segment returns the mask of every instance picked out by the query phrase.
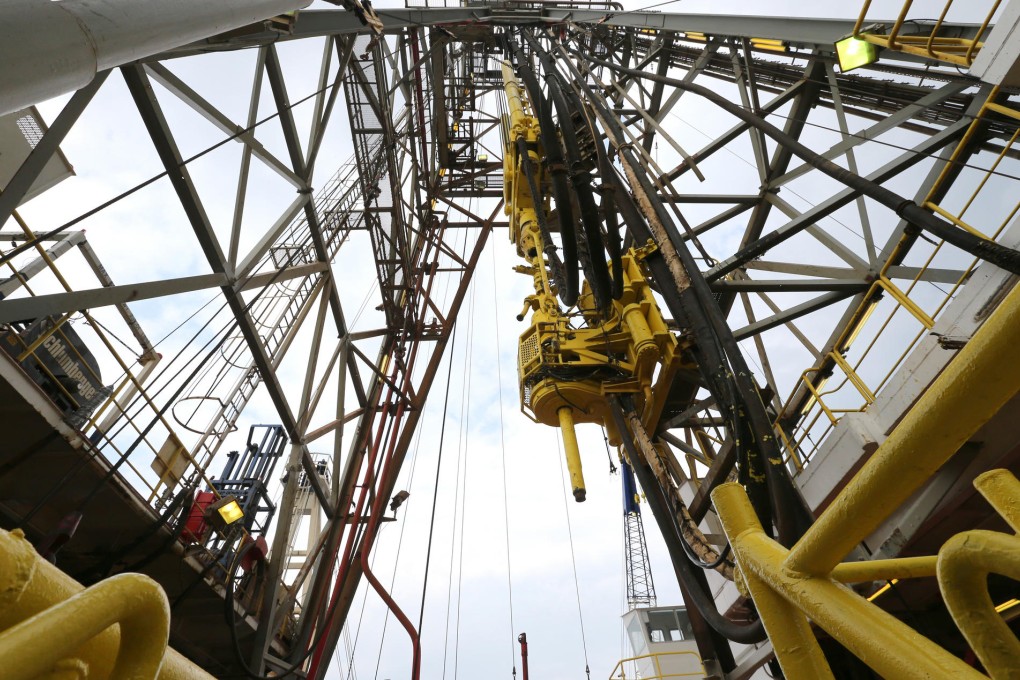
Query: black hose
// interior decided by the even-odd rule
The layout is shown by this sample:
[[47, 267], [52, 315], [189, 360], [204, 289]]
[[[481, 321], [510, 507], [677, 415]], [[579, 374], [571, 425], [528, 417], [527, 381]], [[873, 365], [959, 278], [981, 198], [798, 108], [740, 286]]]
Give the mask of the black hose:
[[[558, 212], [563, 254], [564, 278], [565, 285], [558, 293], [561, 300], [567, 307], [572, 307], [577, 301], [579, 284], [578, 273], [577, 236], [562, 150], [555, 134], [549, 105], [528, 62], [527, 58], [517, 43], [507, 36], [504, 46], [508, 54], [512, 51], [518, 62], [518, 72], [527, 90], [539, 122], [540, 136], [546, 156], [546, 166], [551, 176], [554, 201]], [[536, 205], [536, 211], [542, 209], [541, 205]]]
[[[662, 283], [673, 279], [664, 265], [657, 268], [663, 296], [675, 319], [685, 322], [696, 340], [691, 350], [705, 383], [726, 415], [735, 441], [740, 442], [738, 455], [742, 463], [742, 483], [746, 484], [749, 497], [763, 527], [770, 529], [773, 522], [770, 496], [763, 463], [769, 457], [756, 450], [752, 443], [769, 440], [768, 436], [754, 437], [747, 427], [746, 409], [734, 376], [749, 373], [744, 365], [743, 371], [729, 368], [722, 336], [733, 336], [724, 321], [720, 322], [722, 315], [718, 305], [664, 207], [658, 199], [654, 188], [645, 176], [636, 173], [638, 181], [675, 249], [690, 280], [690, 286], [681, 292], [672, 290]], [[623, 137], [622, 128], [605, 105], [595, 97], [576, 68], [565, 60], [588, 95], [589, 99], [618, 140]], [[643, 219], [639, 220], [628, 214], [638, 207], [624, 206], [623, 214], [630, 228], [637, 228], [635, 240], [642, 241], [654, 238]], [[617, 151], [633, 167], [641, 167], [629, 148], [624, 147]], [[738, 362], [744, 361], [738, 349], [735, 353]], [[778, 460], [778, 453], [770, 457]]]
[[296, 672], [311, 655], [318, 646], [329, 628], [324, 626], [314, 641], [302, 656], [284, 670], [275, 675], [269, 676], [259, 675], [251, 671], [241, 651], [236, 629], [236, 613], [234, 609], [235, 602], [233, 581], [240, 566], [242, 559], [246, 553], [258, 544], [252, 541], [240, 548], [227, 575], [224, 600], [225, 616], [231, 635], [232, 647], [236, 661], [246, 676], [254, 680], [271, 680], [288, 677], [292, 675], [297, 679], [305, 676]]
[[[719, 404], [731, 404], [730, 422], [739, 442], [745, 439], [739, 433], [744, 429], [752, 439], [752, 445], [742, 449], [744, 464], [743, 480], [749, 484], [764, 476], [766, 489], [748, 488], [749, 496], [763, 526], [768, 532], [774, 518], [780, 542], [789, 547], [798, 539], [812, 522], [812, 515], [790, 479], [777, 446], [771, 421], [768, 417], [748, 367], [706, 279], [702, 275], [650, 180], [644, 174], [634, 173], [658, 219], [665, 229], [688, 276], [698, 309], [711, 331], [711, 344], [718, 343], [729, 364], [710, 362], [720, 373], [714, 377], [699, 361], [699, 366], [709, 383], [719, 381], [731, 384], [735, 392], [736, 401], [717, 398]], [[623, 131], [613, 116], [592, 93], [584, 77], [569, 60], [564, 60], [594, 105], [604, 110], [604, 117], [618, 140], [623, 138]], [[631, 148], [622, 145], [618, 151], [632, 167], [641, 167]], [[763, 491], [768, 494], [768, 506], [764, 504]]]
[[688, 558], [694, 565], [699, 567], [704, 570], [712, 570], [725, 563], [729, 563], [727, 559], [731, 551], [731, 546], [727, 544], [716, 560], [707, 563], [701, 560], [700, 556], [698, 556], [688, 542], [681, 537], [680, 542]]
[[712, 629], [729, 640], [743, 644], [756, 644], [768, 638], [760, 619], [750, 624], [740, 624], [726, 618], [719, 612], [710, 596], [701, 585], [694, 567], [680, 545], [685, 543], [675, 513], [671, 512], [668, 502], [651, 469], [643, 460], [633, 441], [623, 411], [633, 411], [628, 397], [617, 397], [612, 403], [611, 412], [619, 431], [624, 435], [623, 440], [636, 475], [666, 543], [677, 578], [690, 597], [690, 601]]
[[[599, 156], [600, 173], [603, 178], [600, 188], [602, 200], [601, 205], [606, 227], [606, 248], [610, 258], [612, 287], [611, 292], [613, 299], [618, 300], [622, 297], [623, 289], [622, 254], [620, 231], [615, 198], [615, 187], [610, 183], [606, 182], [605, 177], [614, 171], [608, 162], [603, 163], [604, 151]], [[601, 140], [595, 140], [596, 148], [601, 149]]]
[[590, 272], [588, 277], [597, 307], [604, 315], [609, 309], [612, 289], [605, 257], [598, 210], [592, 191], [592, 177], [585, 164], [572, 120], [572, 112], [560, 80], [560, 76], [547, 52], [541, 49], [533, 37], [526, 33], [525, 37], [537, 55], [544, 69], [551, 98], [556, 109], [561, 139], [564, 144], [569, 165], [569, 175], [580, 210], [584, 240], [588, 250]]
[[542, 205], [541, 194], [538, 187], [534, 165], [528, 152], [526, 140], [518, 138], [516, 144], [518, 153], [528, 186], [543, 242], [543, 251], [553, 280], [559, 290], [566, 287], [565, 274], [563, 264], [558, 255], [556, 246], [552, 239], [545, 211]]

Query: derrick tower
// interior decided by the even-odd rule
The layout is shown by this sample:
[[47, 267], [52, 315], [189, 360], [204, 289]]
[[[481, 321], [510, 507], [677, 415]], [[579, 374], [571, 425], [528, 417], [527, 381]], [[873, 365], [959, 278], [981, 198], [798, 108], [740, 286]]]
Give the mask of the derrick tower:
[[[865, 4], [856, 20], [635, 11], [613, 2], [407, 0], [405, 7], [276, 0], [150, 4], [116, 0], [13, 0], [0, 9], [0, 267], [0, 367], [5, 445], [0, 451], [0, 517], [5, 553], [35, 560], [27, 544], [87, 587], [125, 571], [148, 574], [170, 602], [169, 645], [217, 678], [300, 671], [323, 679], [363, 583], [382, 598], [409, 634], [408, 675], [417, 677], [421, 659], [416, 626], [372, 571], [372, 554], [440, 368], [484, 248], [517, 249], [524, 301], [518, 358], [521, 409], [535, 421], [562, 429], [574, 498], [588, 501], [576, 431], [600, 423], [633, 470], [665, 541], [704, 669], [712, 677], [747, 678], [775, 657], [788, 677], [907, 677], [918, 668], [934, 677], [999, 677], [1016, 657], [1017, 482], [1018, 292], [1016, 40], [1018, 2], [960, 9], [950, 2], [937, 20], [915, 16], [910, 4], [884, 18]], [[260, 477], [217, 479], [236, 431], [271, 422], [280, 443]], [[244, 521], [240, 502], [254, 483], [273, 523]], [[107, 647], [80, 653], [108, 674]], [[266, 469], [282, 480], [273, 499]], [[72, 145], [93, 157], [65, 158]]]

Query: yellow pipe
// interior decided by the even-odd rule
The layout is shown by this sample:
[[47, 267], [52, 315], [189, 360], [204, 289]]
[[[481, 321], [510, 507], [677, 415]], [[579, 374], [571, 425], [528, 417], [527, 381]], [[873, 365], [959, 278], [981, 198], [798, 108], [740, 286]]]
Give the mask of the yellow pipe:
[[1017, 678], [1020, 643], [998, 611], [989, 594], [987, 578], [990, 573], [1000, 574], [1020, 581], [1020, 538], [1002, 533], [980, 530], [973, 530], [952, 536], [939, 551], [938, 564], [938, 581], [945, 603], [957, 625], [993, 680], [1001, 680]]
[[1009, 470], [998, 469], [983, 473], [974, 479], [973, 484], [988, 502], [1009, 525], [1014, 532], [1020, 533], [1020, 481]]
[[[161, 588], [152, 580], [137, 574], [118, 575], [86, 590], [78, 583], [39, 556], [20, 530], [9, 533], [0, 529], [0, 663], [5, 679], [33, 678], [52, 669], [59, 660], [71, 657], [87, 664], [89, 680], [157, 677], [161, 680], [214, 680], [211, 676], [166, 645], [170, 609]], [[72, 677], [73, 668], [61, 666], [58, 672]], [[128, 664], [139, 670], [129, 672]], [[122, 626], [110, 625], [122, 621]]]
[[510, 116], [511, 129], [518, 127], [520, 125], [526, 125], [527, 119], [523, 104], [524, 100], [522, 92], [512, 67], [508, 62], [502, 61], [501, 67], [504, 83], [504, 90], [506, 94], [508, 109]]
[[557, 410], [564, 444], [565, 455], [571, 482], [573, 494], [576, 502], [585, 502], [586, 492], [578, 446], [571, 407], [565, 406]]
[[[884, 678], [891, 680], [957, 678], [986, 678], [982, 674], [877, 606], [870, 603], [845, 586], [823, 576], [809, 576], [786, 569], [788, 551], [765, 534], [759, 526], [748, 526], [745, 518], [754, 511], [744, 490], [738, 483], [727, 483], [719, 486], [712, 494], [713, 503], [718, 511], [739, 566], [745, 575], [757, 577], [769, 589], [790, 603]], [[797, 678], [814, 678], [820, 676], [794, 672], [786, 675]], [[786, 672], [787, 667], [782, 653], [777, 646], [777, 657]], [[762, 617], [771, 638], [773, 632], [766, 616], [763, 612]], [[779, 621], [780, 630], [787, 623]]]
[[827, 574], [862, 540], [877, 528], [891, 509], [899, 506], [930, 477], [985, 423], [1015, 394], [1020, 383], [1020, 362], [1016, 361], [1016, 348], [1020, 341], [1020, 289], [1020, 285], [1013, 289], [996, 310], [908, 412], [886, 440], [790, 552], [786, 565], [789, 570], [803, 574]]
[[50, 670], [57, 661], [74, 654], [77, 648], [114, 624], [119, 624], [120, 638], [111, 677], [142, 680], [156, 677], [161, 666], [169, 632], [169, 605], [160, 585], [145, 575], [125, 573], [111, 577], [32, 617], [3, 632], [0, 636], [0, 668], [4, 668], [7, 680], [30, 680]]
[[[790, 678], [807, 678], [822, 680], [834, 677], [808, 621], [804, 615], [770, 588], [745, 562], [746, 557], [739, 542], [744, 536], [764, 533], [755, 512], [742, 488], [734, 484], [723, 484], [714, 491], [712, 496], [740, 569], [740, 574], [747, 586], [785, 675]], [[738, 490], [723, 491], [720, 495], [720, 489], [734, 485]]]
[[834, 568], [831, 575], [834, 580], [843, 583], [857, 583], [869, 581], [931, 577], [936, 576], [936, 556], [922, 556], [881, 560], [841, 563]]

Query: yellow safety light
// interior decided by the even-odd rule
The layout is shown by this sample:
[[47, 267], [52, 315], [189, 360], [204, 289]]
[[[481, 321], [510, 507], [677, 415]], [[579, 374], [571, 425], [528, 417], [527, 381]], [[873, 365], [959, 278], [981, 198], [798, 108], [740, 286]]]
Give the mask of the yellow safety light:
[[835, 47], [841, 72], [845, 73], [851, 70], [874, 63], [878, 58], [878, 50], [875, 45], [865, 40], [851, 36], [835, 43]]
[[210, 520], [217, 529], [221, 530], [243, 519], [244, 514], [236, 498], [232, 496], [225, 496], [209, 506], [208, 512]]

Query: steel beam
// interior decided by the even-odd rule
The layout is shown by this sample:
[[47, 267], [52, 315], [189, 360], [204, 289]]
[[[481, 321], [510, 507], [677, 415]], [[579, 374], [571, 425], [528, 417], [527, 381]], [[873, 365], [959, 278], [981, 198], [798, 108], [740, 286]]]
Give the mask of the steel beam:
[[[817, 204], [786, 224], [743, 248], [735, 254], [708, 270], [705, 275], [710, 282], [716, 280], [756, 258], [805, 229], [812, 226], [819, 220], [854, 200], [860, 192], [847, 188], [828, 199]], [[867, 176], [868, 180], [880, 184], [922, 161], [930, 154], [953, 142], [969, 126], [969, 121], [962, 120], [949, 126], [937, 134], [923, 140], [911, 150], [899, 156]]]
[[3, 226], [28, 192], [67, 134], [98, 91], [109, 75], [109, 70], [103, 71], [73, 95], [58, 115], [0, 194], [0, 227]]

